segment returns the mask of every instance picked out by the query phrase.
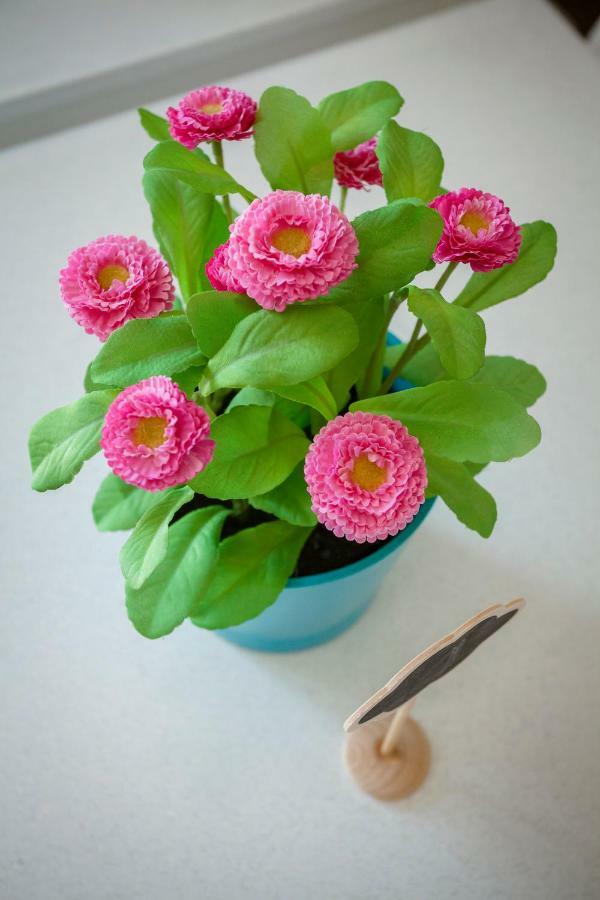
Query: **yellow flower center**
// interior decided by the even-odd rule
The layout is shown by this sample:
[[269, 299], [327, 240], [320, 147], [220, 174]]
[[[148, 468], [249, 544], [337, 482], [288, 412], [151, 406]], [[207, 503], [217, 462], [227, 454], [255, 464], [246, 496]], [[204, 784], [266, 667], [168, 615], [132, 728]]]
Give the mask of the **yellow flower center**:
[[132, 439], [134, 444], [139, 445], [144, 445], [150, 448], [156, 448], [162, 445], [165, 439], [165, 431], [167, 424], [166, 420], [161, 417], [146, 417], [139, 420], [132, 432]]
[[386, 472], [385, 468], [378, 465], [370, 460], [366, 454], [362, 454], [356, 458], [350, 476], [353, 482], [363, 489], [371, 492], [376, 490], [386, 481]]
[[277, 231], [272, 235], [271, 242], [274, 247], [284, 253], [298, 258], [308, 252], [311, 247], [311, 237], [304, 228], [298, 227], [283, 227]]
[[97, 281], [100, 287], [104, 290], [109, 289], [112, 284], [113, 280], [117, 279], [123, 283], [127, 281], [130, 273], [126, 268], [120, 265], [106, 265], [97, 274]]
[[464, 214], [461, 218], [459, 223], [471, 231], [471, 232], [476, 237], [480, 229], [488, 229], [489, 225], [489, 221], [481, 214], [475, 211], [471, 211]]
[[223, 108], [221, 103], [207, 103], [199, 107], [200, 111], [210, 115], [217, 114], [222, 112]]

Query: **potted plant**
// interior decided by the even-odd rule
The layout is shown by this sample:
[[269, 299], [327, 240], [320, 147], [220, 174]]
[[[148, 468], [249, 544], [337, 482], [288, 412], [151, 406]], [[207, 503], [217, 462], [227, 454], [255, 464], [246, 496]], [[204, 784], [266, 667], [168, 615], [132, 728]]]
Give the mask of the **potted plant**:
[[[540, 428], [527, 411], [546, 387], [536, 367], [509, 356], [486, 356], [483, 310], [520, 294], [547, 276], [557, 248], [554, 228], [541, 220], [518, 227], [500, 198], [477, 189], [445, 190], [442, 186], [443, 157], [435, 141], [394, 121], [403, 101], [393, 85], [373, 81], [326, 97], [316, 108], [292, 90], [271, 86], [257, 105], [246, 93], [210, 86], [190, 93], [164, 118], [140, 109], [141, 124], [156, 143], [144, 159], [143, 189], [151, 210], [158, 251], [135, 237], [108, 235], [74, 251], [60, 274], [60, 293], [71, 317], [103, 343], [86, 372], [83, 397], [44, 416], [32, 429], [29, 446], [35, 490], [55, 489], [71, 481], [85, 461], [102, 449], [110, 470], [93, 503], [93, 514], [99, 530], [132, 530], [121, 552], [128, 613], [135, 628], [149, 639], [165, 635], [186, 620], [258, 649], [293, 649], [321, 642], [347, 627], [366, 608], [399, 546], [422, 522], [436, 496], [445, 502], [465, 525], [488, 538], [496, 520], [496, 502], [475, 478], [483, 466], [529, 453], [540, 440]], [[258, 198], [225, 169], [223, 147], [230, 140], [253, 140], [256, 158], [272, 192]], [[375, 208], [350, 221], [344, 212], [349, 192], [374, 185]], [[405, 344], [388, 335], [390, 320], [402, 303], [414, 316], [414, 329]], [[474, 272], [452, 300], [445, 285], [459, 265]], [[441, 265], [434, 289], [415, 285], [415, 277]], [[337, 181], [339, 201], [329, 199]], [[211, 145], [214, 161], [201, 148]]]

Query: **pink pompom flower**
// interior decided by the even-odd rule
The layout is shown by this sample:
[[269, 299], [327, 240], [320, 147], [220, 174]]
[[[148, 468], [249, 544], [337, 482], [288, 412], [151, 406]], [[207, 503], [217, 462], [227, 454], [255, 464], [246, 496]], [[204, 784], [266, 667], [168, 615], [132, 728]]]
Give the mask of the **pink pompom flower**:
[[89, 334], [94, 334], [104, 341], [115, 330], [131, 319], [153, 317], [172, 307], [175, 295], [172, 276], [167, 264], [160, 254], [138, 238], [109, 234], [71, 252], [66, 267], [61, 270], [59, 280], [61, 295], [69, 313]]
[[437, 262], [450, 261], [468, 263], [474, 271], [486, 272], [512, 262], [517, 258], [521, 242], [520, 228], [509, 215], [510, 210], [499, 197], [475, 189], [463, 188], [435, 198], [430, 204], [441, 216], [444, 222], [443, 233], [432, 258]]
[[333, 287], [348, 277], [356, 266], [358, 243], [355, 233], [348, 219], [324, 196], [291, 191], [278, 190], [261, 199], [256, 199], [231, 227], [231, 235], [225, 251], [227, 265], [232, 275], [247, 294], [263, 307], [281, 312], [291, 303], [304, 301], [324, 295]]
[[427, 476], [424, 458], [420, 444], [401, 423], [386, 416], [357, 412], [349, 412], [328, 422], [315, 437], [305, 459], [305, 476], [314, 512], [320, 522], [337, 536], [360, 543], [373, 542], [396, 534], [410, 523], [424, 502]]
[[369, 185], [382, 185], [382, 176], [375, 150], [377, 142], [376, 138], [372, 138], [351, 150], [336, 153], [334, 157], [334, 171], [337, 182], [343, 187], [358, 189], [362, 189]]
[[228, 266], [227, 255], [228, 242], [217, 247], [210, 260], [206, 263], [205, 270], [207, 277], [212, 287], [217, 291], [225, 291], [237, 293], [244, 293], [244, 289], [231, 272]]
[[214, 442], [209, 438], [210, 420], [206, 411], [188, 398], [170, 378], [163, 376], [154, 376], [124, 389], [110, 405], [106, 415], [100, 443], [111, 470], [124, 481], [149, 491], [158, 491], [184, 483], [204, 469], [213, 456]]
[[176, 108], [170, 106], [166, 113], [172, 137], [189, 149], [193, 149], [204, 142], [229, 140], [236, 141], [251, 137], [258, 105], [252, 98], [243, 92], [220, 86], [206, 86], [193, 91], [185, 95]]

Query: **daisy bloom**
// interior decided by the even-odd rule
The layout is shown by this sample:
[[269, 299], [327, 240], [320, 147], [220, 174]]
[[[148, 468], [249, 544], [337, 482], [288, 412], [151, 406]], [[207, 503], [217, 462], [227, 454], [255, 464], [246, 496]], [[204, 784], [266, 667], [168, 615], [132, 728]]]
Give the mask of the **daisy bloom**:
[[334, 157], [334, 169], [336, 181], [343, 187], [358, 189], [362, 189], [369, 185], [382, 185], [382, 176], [375, 150], [377, 142], [376, 138], [372, 138], [351, 150], [336, 153]]
[[452, 261], [468, 263], [474, 271], [485, 272], [511, 263], [517, 258], [521, 241], [520, 230], [509, 214], [510, 210], [499, 197], [475, 189], [463, 188], [435, 198], [430, 204], [441, 216], [444, 222], [443, 233], [432, 258], [437, 262]]
[[167, 264], [160, 254], [138, 238], [110, 235], [96, 240], [72, 252], [59, 277], [61, 295], [69, 313], [86, 332], [97, 336], [103, 341], [115, 330], [131, 319], [153, 317], [172, 307], [175, 294], [172, 276]]
[[227, 263], [227, 250], [228, 242], [217, 247], [211, 259], [206, 264], [205, 269], [206, 275], [212, 287], [217, 291], [225, 291], [237, 293], [244, 293], [244, 289], [232, 274]]
[[215, 86], [206, 86], [193, 91], [185, 95], [176, 108], [169, 107], [166, 114], [170, 125], [169, 130], [173, 138], [189, 149], [193, 149], [204, 142], [229, 140], [236, 141], [251, 137], [258, 104], [245, 93], [225, 87]]
[[305, 476], [314, 512], [320, 522], [337, 536], [361, 543], [381, 540], [402, 530], [410, 523], [424, 502], [427, 476], [424, 458], [420, 444], [401, 423], [386, 416], [357, 412], [349, 412], [328, 422], [314, 438], [305, 459]]
[[163, 376], [154, 376], [124, 389], [110, 405], [106, 415], [100, 443], [109, 466], [123, 481], [149, 491], [158, 491], [184, 483], [204, 469], [213, 456], [214, 442], [209, 438], [210, 420], [206, 411], [188, 398], [170, 378]]
[[291, 191], [277, 190], [264, 198], [255, 200], [230, 228], [231, 236], [226, 246], [225, 255], [229, 271], [247, 294], [263, 307], [281, 312], [289, 304], [319, 297], [328, 293], [330, 289], [348, 277], [356, 266], [358, 242], [350, 221], [324, 196]]

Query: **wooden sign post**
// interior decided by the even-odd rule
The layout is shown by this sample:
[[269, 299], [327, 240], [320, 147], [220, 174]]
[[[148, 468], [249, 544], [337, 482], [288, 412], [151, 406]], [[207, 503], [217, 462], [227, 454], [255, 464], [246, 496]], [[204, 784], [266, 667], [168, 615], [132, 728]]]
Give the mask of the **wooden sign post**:
[[498, 604], [485, 609], [415, 657], [351, 715], [343, 725], [347, 733], [345, 748], [345, 761], [352, 777], [366, 791], [380, 800], [400, 799], [414, 792], [422, 783], [428, 773], [430, 762], [429, 742], [422, 728], [409, 716], [417, 694], [430, 684], [446, 674], [467, 657], [484, 641], [506, 624], [524, 606], [524, 600], [518, 599], [504, 605]]

